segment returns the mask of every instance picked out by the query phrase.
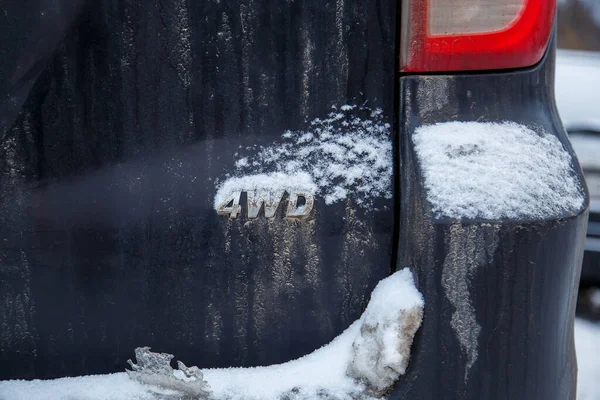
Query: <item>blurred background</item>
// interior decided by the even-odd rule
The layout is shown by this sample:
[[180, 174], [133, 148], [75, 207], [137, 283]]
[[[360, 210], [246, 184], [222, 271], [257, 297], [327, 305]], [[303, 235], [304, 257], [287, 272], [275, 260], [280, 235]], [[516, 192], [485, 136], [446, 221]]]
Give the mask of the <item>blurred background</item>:
[[559, 112], [584, 172], [590, 194], [590, 214], [581, 283], [580, 312], [591, 318], [600, 319], [600, 108], [599, 104], [600, 90], [600, 0], [558, 0], [558, 48], [556, 64], [556, 100]]
[[558, 48], [556, 64], [556, 101], [560, 114], [584, 173], [590, 194], [590, 213], [577, 309], [575, 332], [579, 372], [578, 381], [578, 400], [600, 400], [600, 101], [600, 0], [558, 0]]
[[600, 51], [600, 0], [558, 0], [558, 47], [564, 49], [594, 51]]

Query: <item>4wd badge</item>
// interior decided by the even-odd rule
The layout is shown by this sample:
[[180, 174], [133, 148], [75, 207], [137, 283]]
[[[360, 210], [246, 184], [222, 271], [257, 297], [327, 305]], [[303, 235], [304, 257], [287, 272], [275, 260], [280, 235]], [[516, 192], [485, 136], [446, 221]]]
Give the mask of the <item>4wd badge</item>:
[[242, 192], [247, 193], [247, 211], [248, 219], [256, 219], [262, 207], [264, 209], [264, 214], [266, 218], [274, 218], [277, 210], [286, 192], [288, 193], [288, 203], [286, 213], [286, 218], [295, 219], [299, 219], [307, 217], [310, 213], [314, 205], [314, 199], [313, 195], [306, 192], [290, 192], [283, 190], [270, 191], [268, 190], [246, 190], [242, 191], [235, 191], [221, 204], [217, 210], [218, 215], [229, 215], [230, 219], [235, 219], [242, 211], [240, 200]]

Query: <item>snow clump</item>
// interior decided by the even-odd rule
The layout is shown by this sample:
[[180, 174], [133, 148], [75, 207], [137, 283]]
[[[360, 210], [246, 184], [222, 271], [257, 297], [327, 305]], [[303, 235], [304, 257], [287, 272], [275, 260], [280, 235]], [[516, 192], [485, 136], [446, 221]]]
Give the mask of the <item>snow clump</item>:
[[421, 324], [423, 316], [424, 301], [420, 292], [415, 288], [410, 270], [405, 269], [381, 281], [374, 290], [367, 308], [361, 318], [360, 332], [356, 337], [352, 346], [352, 357], [348, 370], [349, 375], [367, 383], [371, 392], [380, 395], [384, 394], [400, 377], [405, 374], [410, 356], [410, 350], [414, 336]]
[[172, 390], [182, 393], [188, 398], [197, 400], [208, 399], [210, 394], [209, 388], [208, 384], [204, 381], [202, 372], [196, 367], [188, 367], [180, 361], [177, 362], [179, 369], [174, 369], [169, 365], [174, 356], [166, 353], [155, 353], [151, 352], [149, 347], [142, 347], [135, 350], [136, 359], [138, 364], [128, 361], [132, 369], [126, 371], [130, 378], [147, 385], [151, 387], [157, 386], [164, 389]]
[[575, 343], [577, 355], [578, 370], [577, 389], [577, 400], [596, 400], [600, 399], [600, 385], [597, 383], [600, 382], [600, 359], [597, 354], [600, 354], [600, 322], [596, 321], [590, 321], [579, 318], [575, 320]]

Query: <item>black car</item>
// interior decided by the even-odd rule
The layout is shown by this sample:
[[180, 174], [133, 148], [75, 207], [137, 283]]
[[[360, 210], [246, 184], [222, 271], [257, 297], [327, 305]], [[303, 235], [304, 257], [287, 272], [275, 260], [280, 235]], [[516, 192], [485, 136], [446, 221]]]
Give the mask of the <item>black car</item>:
[[[302, 357], [329, 343], [361, 316], [378, 281], [408, 267], [423, 298], [422, 320], [416, 317], [404, 341], [402, 368], [393, 369], [385, 358], [385, 337], [352, 348], [374, 364], [373, 371], [393, 371], [397, 379], [378, 386], [369, 378], [362, 379], [370, 394], [395, 399], [575, 399], [577, 369], [573, 339], [573, 320], [588, 217], [588, 190], [556, 109], [554, 91], [556, 2], [551, 0], [505, 0], [472, 2], [449, 0], [287, 0], [147, 0], [4, 0], [0, 8], [0, 379], [52, 378], [124, 371], [138, 346], [169, 353], [200, 368], [269, 366]], [[302, 389], [292, 384], [280, 398], [302, 398]], [[362, 324], [361, 335], [377, 332], [378, 325]], [[389, 308], [399, 307], [403, 296], [389, 299]], [[324, 389], [313, 395], [335, 398]], [[396, 340], [407, 332], [403, 329], [390, 336]]]

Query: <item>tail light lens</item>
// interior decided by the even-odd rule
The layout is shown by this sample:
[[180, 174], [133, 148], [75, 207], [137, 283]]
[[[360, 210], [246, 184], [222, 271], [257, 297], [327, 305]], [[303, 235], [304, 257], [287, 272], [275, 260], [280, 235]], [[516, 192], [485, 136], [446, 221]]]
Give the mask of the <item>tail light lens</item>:
[[430, 72], [497, 69], [516, 68], [530, 66], [538, 62], [545, 52], [551, 33], [556, 7], [556, 0], [403, 0], [402, 4], [401, 39], [401, 72]]

